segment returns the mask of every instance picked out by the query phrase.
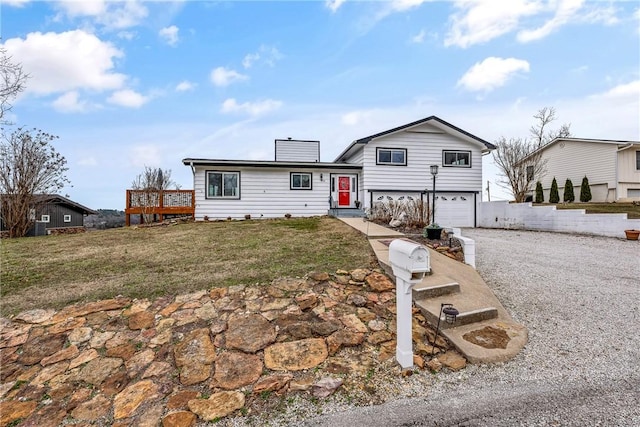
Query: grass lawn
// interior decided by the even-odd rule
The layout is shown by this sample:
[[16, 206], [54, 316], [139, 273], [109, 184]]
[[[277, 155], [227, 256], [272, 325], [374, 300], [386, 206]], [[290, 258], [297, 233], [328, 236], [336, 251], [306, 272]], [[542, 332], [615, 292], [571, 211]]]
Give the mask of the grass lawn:
[[71, 303], [109, 298], [119, 295], [135, 298], [150, 298], [238, 284], [267, 284], [280, 276], [299, 277], [313, 271], [328, 271], [368, 267], [377, 262], [365, 236], [338, 220], [326, 217], [288, 219], [190, 223], [163, 227], [114, 229], [74, 235], [50, 236], [2, 240], [0, 258], [0, 313], [5, 316], [34, 308], [60, 308]]
[[640, 206], [629, 203], [565, 203], [552, 204], [544, 203], [542, 204], [534, 204], [534, 206], [556, 206], [557, 209], [585, 209], [587, 214], [612, 213], [627, 213], [629, 219], [640, 219]]

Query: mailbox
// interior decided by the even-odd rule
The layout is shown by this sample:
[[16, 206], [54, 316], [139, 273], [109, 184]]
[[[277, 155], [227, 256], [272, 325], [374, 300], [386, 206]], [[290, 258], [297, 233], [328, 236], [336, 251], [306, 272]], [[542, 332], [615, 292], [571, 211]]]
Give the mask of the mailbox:
[[424, 278], [425, 274], [430, 272], [430, 260], [428, 250], [423, 246], [417, 243], [407, 240], [397, 239], [392, 241], [389, 247], [389, 260], [395, 276], [404, 280], [412, 284], [418, 283]]

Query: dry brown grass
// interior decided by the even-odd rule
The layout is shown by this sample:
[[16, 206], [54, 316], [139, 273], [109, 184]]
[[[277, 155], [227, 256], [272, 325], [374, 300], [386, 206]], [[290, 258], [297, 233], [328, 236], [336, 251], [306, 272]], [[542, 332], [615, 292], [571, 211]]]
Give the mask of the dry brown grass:
[[194, 223], [163, 227], [118, 229], [80, 234], [2, 240], [0, 280], [1, 315], [8, 316], [30, 308], [60, 308], [73, 302], [97, 300], [122, 295], [134, 298], [149, 298], [237, 284], [267, 284], [277, 277], [286, 276], [291, 277], [302, 276], [312, 271], [334, 271], [339, 268], [350, 269], [370, 266], [376, 260], [365, 237], [339, 220], [324, 217], [270, 220]]

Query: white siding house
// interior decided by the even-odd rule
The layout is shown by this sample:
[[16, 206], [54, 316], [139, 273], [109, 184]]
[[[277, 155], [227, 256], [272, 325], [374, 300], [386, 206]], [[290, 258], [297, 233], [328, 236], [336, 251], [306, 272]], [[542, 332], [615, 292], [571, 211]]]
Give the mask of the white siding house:
[[421, 120], [354, 141], [332, 162], [319, 162], [319, 141], [276, 140], [275, 161], [253, 161], [186, 158], [182, 163], [192, 168], [196, 198], [195, 216], [197, 220], [209, 219], [242, 218], [249, 215], [253, 218], [281, 217], [286, 214], [297, 216], [326, 215], [330, 208], [335, 212], [371, 207], [376, 200], [408, 196], [425, 200], [434, 195], [430, 165], [439, 165], [439, 172], [436, 179], [436, 222], [446, 226], [475, 226], [477, 204], [481, 201], [482, 179], [482, 155], [488, 153], [494, 146], [436, 117], [432, 116]]
[[570, 179], [574, 187], [574, 193], [578, 202], [579, 200], [581, 182], [584, 177], [588, 178], [592, 195], [592, 202], [606, 202], [636, 200], [640, 200], [640, 141], [621, 141], [594, 139], [566, 138], [557, 138], [541, 148], [542, 160], [546, 162], [546, 173], [540, 177], [534, 177], [534, 181], [540, 181], [543, 186], [545, 201], [548, 201], [552, 181], [555, 176], [558, 185], [561, 201], [566, 179]]
[[357, 162], [362, 164], [362, 175], [360, 192], [365, 208], [371, 207], [376, 201], [404, 197], [421, 198], [426, 201], [433, 198], [433, 177], [430, 172], [430, 165], [438, 165], [435, 193], [436, 199], [435, 210], [436, 222], [442, 225], [460, 227], [474, 227], [476, 222], [476, 210], [482, 194], [482, 155], [489, 153], [494, 146], [434, 116], [355, 141], [334, 161], [348, 163]]

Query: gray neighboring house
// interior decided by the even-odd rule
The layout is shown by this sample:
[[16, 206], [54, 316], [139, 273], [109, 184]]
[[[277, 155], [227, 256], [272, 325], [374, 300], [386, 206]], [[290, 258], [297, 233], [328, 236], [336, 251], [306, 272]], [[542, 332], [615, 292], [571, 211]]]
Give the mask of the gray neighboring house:
[[[84, 230], [84, 217], [98, 212], [60, 195], [54, 194], [42, 194], [36, 196], [40, 202], [45, 202], [36, 211], [32, 209], [30, 214], [35, 223], [33, 227], [28, 231], [27, 236], [36, 236], [48, 234], [54, 234], [62, 232], [67, 232], [71, 229], [80, 229]], [[5, 230], [4, 223], [2, 223], [2, 231]]]

